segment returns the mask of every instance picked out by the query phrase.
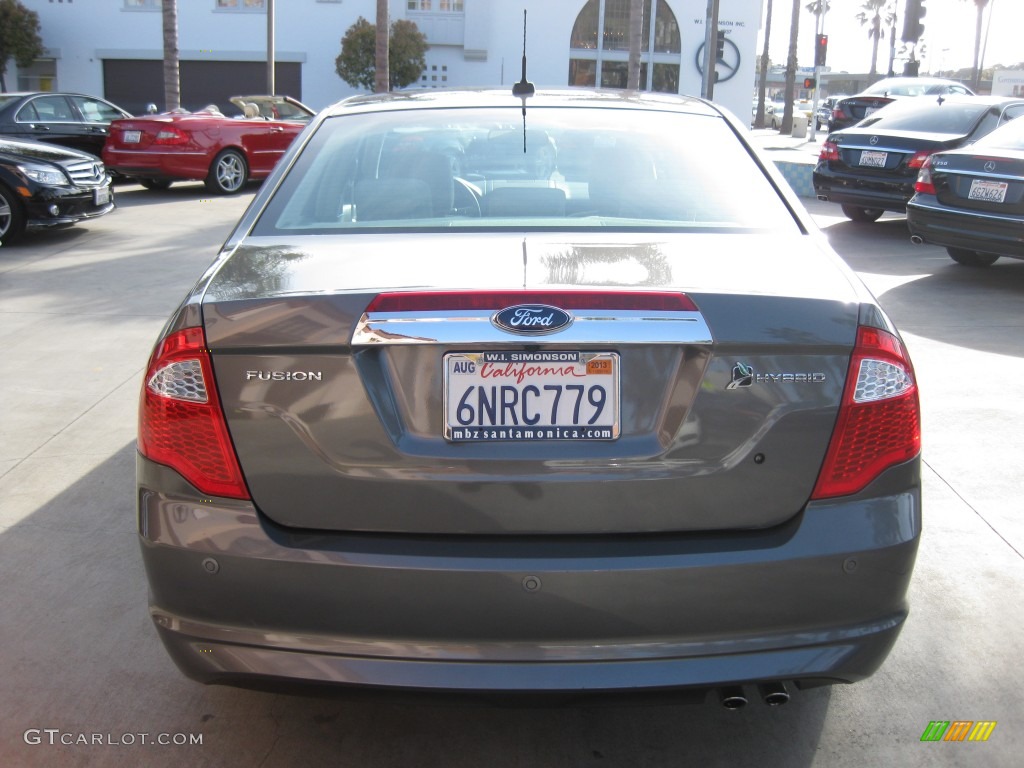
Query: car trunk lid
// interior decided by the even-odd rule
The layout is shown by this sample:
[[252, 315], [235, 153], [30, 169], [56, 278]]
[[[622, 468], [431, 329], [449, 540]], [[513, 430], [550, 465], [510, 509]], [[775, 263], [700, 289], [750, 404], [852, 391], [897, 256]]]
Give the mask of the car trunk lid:
[[[779, 524], [802, 510], [814, 486], [834, 425], [858, 322], [859, 295], [842, 266], [814, 236], [781, 234], [766, 245], [764, 235], [682, 234], [640, 239], [625, 235], [548, 238], [542, 235], [366, 236], [324, 237], [315, 247], [253, 237], [222, 262], [209, 276], [202, 310], [220, 396], [252, 500], [271, 521], [293, 528], [413, 534], [606, 534], [758, 528]], [[560, 307], [572, 320], [562, 332], [519, 335], [500, 330], [490, 321], [497, 305]], [[470, 429], [482, 429], [480, 418], [506, 435], [455, 434], [461, 409]], [[596, 426], [615, 435], [553, 434], [554, 430]], [[561, 387], [562, 411], [540, 396], [546, 387]], [[443, 275], [429, 255], [436, 242], [446, 248]], [[572, 363], [583, 371], [583, 390], [570, 389]], [[546, 430], [526, 434], [527, 421], [544, 414]], [[564, 377], [530, 379], [539, 368], [558, 368]], [[659, 304], [664, 296], [683, 296], [689, 304]], [[464, 297], [500, 297], [475, 306]], [[590, 423], [599, 403], [604, 414]]]

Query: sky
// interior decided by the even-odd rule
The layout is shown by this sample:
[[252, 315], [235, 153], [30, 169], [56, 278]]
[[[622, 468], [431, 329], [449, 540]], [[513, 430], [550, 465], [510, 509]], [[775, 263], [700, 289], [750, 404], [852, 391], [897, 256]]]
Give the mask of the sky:
[[[973, 63], [976, 10], [973, 0], [924, 0], [927, 13], [922, 22], [926, 30], [921, 41], [926, 44], [926, 55], [922, 59], [921, 73], [971, 67]], [[872, 45], [867, 29], [855, 18], [865, 0], [831, 0], [831, 9], [825, 16], [825, 32], [829, 37], [827, 64], [832, 71], [869, 72]], [[997, 64], [1008, 66], [1024, 61], [1024, 0], [990, 0], [982, 31], [982, 45], [985, 50], [983, 65], [987, 67]], [[785, 64], [788, 53], [792, 0], [774, 0], [770, 47], [770, 58], [773, 64]], [[812, 66], [815, 31], [815, 15], [801, 9], [798, 53], [800, 66]], [[887, 29], [884, 39], [880, 41], [877, 69], [884, 74], [888, 67], [889, 37]], [[897, 24], [897, 53], [901, 45], [903, 0], [899, 0], [899, 20]], [[757, 52], [762, 50], [765, 29], [762, 23]], [[986, 48], [984, 35], [990, 12], [992, 16]], [[898, 59], [894, 68], [897, 74], [902, 73], [902, 64]], [[799, 0], [802, 9], [812, 0]]]

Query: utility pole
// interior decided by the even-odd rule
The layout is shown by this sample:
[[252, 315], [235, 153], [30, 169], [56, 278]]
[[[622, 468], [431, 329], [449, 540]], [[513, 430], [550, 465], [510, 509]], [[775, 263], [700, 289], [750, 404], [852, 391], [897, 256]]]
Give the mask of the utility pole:
[[717, 75], [716, 67], [717, 59], [717, 40], [719, 9], [719, 0], [707, 0], [707, 10], [705, 22], [705, 34], [701, 96], [709, 101], [713, 100], [714, 86]]

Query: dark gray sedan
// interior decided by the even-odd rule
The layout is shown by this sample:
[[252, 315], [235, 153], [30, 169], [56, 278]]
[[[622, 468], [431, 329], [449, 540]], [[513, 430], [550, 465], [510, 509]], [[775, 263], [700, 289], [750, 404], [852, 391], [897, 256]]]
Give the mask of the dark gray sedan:
[[[588, 693], [717, 690], [725, 706], [741, 707], [755, 688], [769, 705], [787, 701], [787, 688], [861, 680], [881, 665], [909, 614], [906, 597], [921, 530], [919, 403], [912, 365], [897, 331], [865, 288], [829, 247], [778, 174], [745, 142], [746, 128], [708, 103], [690, 98], [579, 91], [536, 93], [429, 91], [353, 98], [322, 112], [293, 144], [204, 275], [168, 322], [147, 368], [139, 413], [138, 522], [155, 626], [182, 672], [204, 683], [305, 682], [409, 691]], [[457, 169], [438, 149], [455, 130], [472, 139], [494, 136], [497, 174]], [[536, 163], [529, 144], [541, 136], [554, 162]]]

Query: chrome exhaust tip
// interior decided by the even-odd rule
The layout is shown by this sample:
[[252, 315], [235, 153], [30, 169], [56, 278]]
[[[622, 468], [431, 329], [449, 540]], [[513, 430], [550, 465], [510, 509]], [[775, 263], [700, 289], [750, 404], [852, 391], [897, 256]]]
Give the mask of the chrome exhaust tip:
[[916, 245], [920, 245], [924, 243], [923, 238], [918, 235], [912, 235], [910, 239], [912, 243]]
[[788, 703], [790, 696], [784, 684], [776, 681], [776, 682], [763, 683], [758, 685], [759, 694], [766, 705], [770, 707], [775, 707]]
[[719, 690], [720, 702], [724, 708], [731, 710], [737, 710], [743, 708], [747, 703], [747, 699], [741, 686], [733, 686]]

